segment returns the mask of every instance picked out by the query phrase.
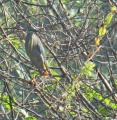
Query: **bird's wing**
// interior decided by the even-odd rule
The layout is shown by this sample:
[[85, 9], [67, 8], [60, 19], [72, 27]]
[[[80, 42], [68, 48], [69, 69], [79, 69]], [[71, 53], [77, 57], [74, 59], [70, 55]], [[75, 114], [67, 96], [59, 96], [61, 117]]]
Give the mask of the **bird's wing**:
[[41, 41], [40, 40], [39, 38], [38, 43], [38, 49], [39, 49], [41, 54], [43, 55], [44, 59], [45, 62], [46, 58], [44, 47]]
[[34, 38], [36, 39], [36, 46], [41, 55], [42, 56], [43, 56], [44, 63], [46, 61], [46, 57], [44, 49], [44, 47], [38, 36], [34, 34]]
[[38, 45], [37, 43], [36, 47], [39, 53], [41, 54], [41, 51], [39, 46]]
[[37, 48], [40, 53], [40, 54], [42, 58], [44, 63], [46, 61], [46, 57], [44, 52], [42, 48], [42, 45], [40, 49], [40, 45], [37, 45]]

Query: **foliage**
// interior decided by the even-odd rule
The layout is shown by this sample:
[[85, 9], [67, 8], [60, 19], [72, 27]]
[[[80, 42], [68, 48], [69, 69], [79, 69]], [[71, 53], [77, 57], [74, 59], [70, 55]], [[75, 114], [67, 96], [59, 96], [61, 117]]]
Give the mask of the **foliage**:
[[100, 37], [106, 34], [106, 28], [104, 27], [100, 27], [99, 32], [100, 33], [98, 33]]
[[[6, 106], [4, 107], [8, 110], [11, 110], [11, 107], [14, 107], [14, 103], [12, 103], [12, 101], [10, 97], [11, 96], [9, 96], [6, 94], [2, 95], [1, 93], [0, 95], [0, 103], [4, 106]], [[14, 101], [16, 101], [14, 97], [13, 100]]]
[[26, 118], [24, 119], [26, 120], [37, 120], [35, 117], [29, 116]]
[[[1, 119], [5, 120], [9, 119], [18, 120], [56, 120], [60, 119], [65, 120], [82, 119], [87, 120], [91, 119], [98, 120], [105, 120], [116, 119], [117, 107], [117, 93], [116, 95], [117, 87], [117, 52], [116, 20], [117, 6], [114, 0], [109, 1], [101, 0], [37, 0], [39, 1], [31, 0], [27, 0], [23, 1], [19, 0], [9, 0], [5, 1], [3, 0], [0, 5], [0, 45], [0, 96], [1, 110], [0, 108]], [[35, 33], [43, 43], [46, 55], [46, 65], [49, 72], [49, 76], [41, 76], [32, 63], [26, 54], [25, 47], [25, 38], [28, 26], [36, 26], [39, 32]]]
[[99, 29], [98, 33], [98, 37], [94, 38], [95, 44], [99, 46], [100, 44], [100, 42], [102, 38], [100, 37], [102, 37], [106, 34], [107, 30], [107, 26], [109, 26], [109, 24], [110, 24], [112, 19], [114, 15], [113, 11], [114, 13], [116, 11], [116, 7], [114, 6], [113, 6], [109, 9], [111, 9], [111, 12], [107, 14], [107, 16], [105, 18], [104, 22]]
[[113, 17], [113, 13], [111, 12], [106, 16], [105, 20], [105, 24], [108, 25], [110, 24]]
[[83, 75], [92, 76], [92, 72], [91, 72], [95, 66], [95, 64], [94, 63], [89, 61], [90, 62], [88, 62], [82, 67], [81, 68], [81, 75]]

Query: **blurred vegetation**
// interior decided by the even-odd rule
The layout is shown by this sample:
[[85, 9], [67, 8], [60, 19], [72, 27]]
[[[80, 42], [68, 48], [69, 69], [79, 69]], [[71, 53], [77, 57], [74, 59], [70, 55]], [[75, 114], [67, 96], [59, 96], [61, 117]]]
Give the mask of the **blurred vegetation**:
[[[104, 120], [117, 120], [117, 31], [117, 3], [113, 0], [64, 0], [1, 0], [0, 3], [0, 104], [0, 115], [2, 120]], [[43, 43], [46, 51], [47, 61], [46, 63], [49, 71], [52, 75], [48, 77], [40, 76], [36, 69], [32, 64], [26, 54], [25, 47], [25, 36], [27, 31], [26, 28], [32, 25], [38, 28], [39, 32], [37, 35]], [[32, 83], [36, 80], [36, 84]]]

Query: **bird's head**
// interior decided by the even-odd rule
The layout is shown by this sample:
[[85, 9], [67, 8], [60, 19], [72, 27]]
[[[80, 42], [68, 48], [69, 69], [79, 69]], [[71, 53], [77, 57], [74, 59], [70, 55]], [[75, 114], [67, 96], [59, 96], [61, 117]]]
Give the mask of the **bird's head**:
[[28, 26], [27, 28], [27, 32], [38, 32], [40, 31], [36, 29], [38, 28], [32, 26]]

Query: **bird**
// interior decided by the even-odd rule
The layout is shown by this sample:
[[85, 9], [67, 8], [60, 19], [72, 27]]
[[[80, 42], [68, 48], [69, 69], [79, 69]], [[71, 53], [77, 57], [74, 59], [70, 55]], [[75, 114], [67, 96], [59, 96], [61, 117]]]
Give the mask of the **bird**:
[[35, 33], [40, 31], [38, 31], [38, 30], [31, 26], [30, 25], [27, 29], [27, 33], [25, 39], [25, 48], [26, 52], [30, 59], [32, 63], [38, 70], [40, 75], [43, 76], [48, 76], [48, 72], [46, 66], [46, 57], [44, 47], [40, 39], [39, 38]]

